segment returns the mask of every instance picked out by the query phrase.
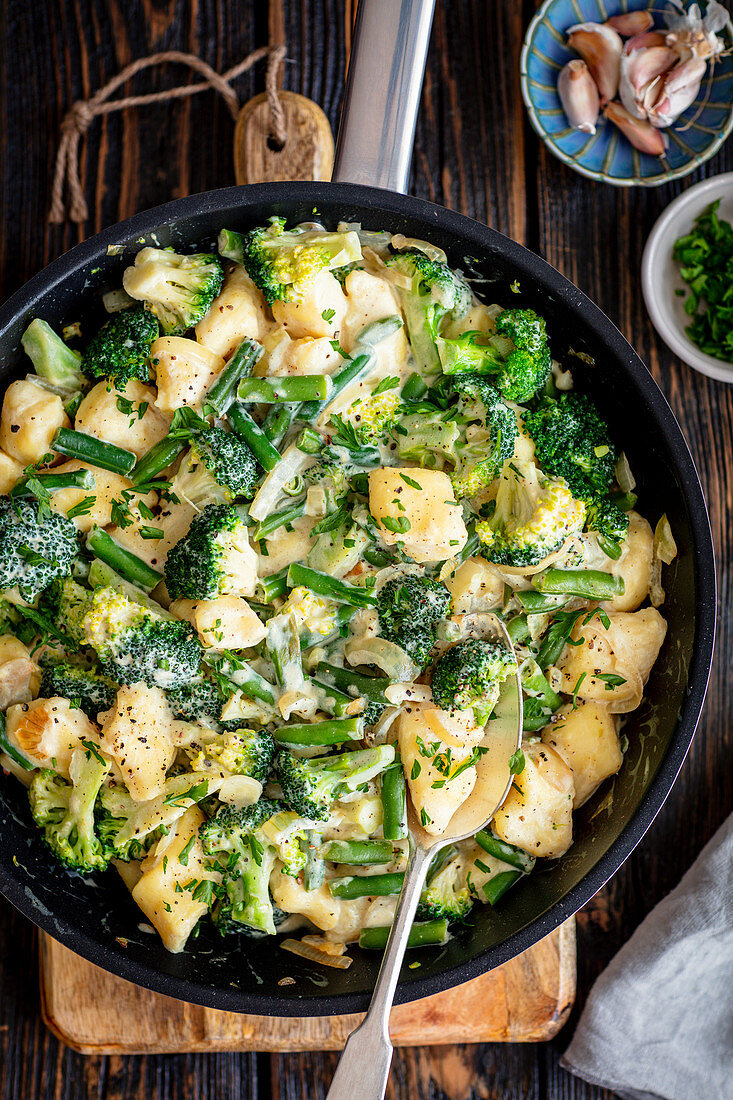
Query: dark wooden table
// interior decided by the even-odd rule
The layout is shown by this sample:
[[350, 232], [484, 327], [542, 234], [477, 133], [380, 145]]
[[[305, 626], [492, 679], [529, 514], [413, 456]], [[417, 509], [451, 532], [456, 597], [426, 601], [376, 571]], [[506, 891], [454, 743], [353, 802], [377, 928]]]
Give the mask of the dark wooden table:
[[[599, 972], [654, 904], [668, 892], [733, 806], [731, 698], [727, 683], [731, 645], [731, 544], [733, 391], [682, 366], [655, 336], [641, 298], [639, 266], [644, 241], [656, 217], [678, 192], [699, 178], [733, 168], [732, 144], [692, 177], [659, 189], [627, 191], [590, 183], [545, 153], [527, 123], [519, 92], [518, 67], [522, 34], [535, 5], [530, 0], [439, 0], [417, 134], [411, 191], [485, 221], [546, 257], [601, 305], [641, 352], [684, 427], [707, 492], [718, 553], [722, 622], [705, 716], [675, 790], [641, 845], [616, 876], [579, 915], [579, 1005]], [[268, 9], [261, 0], [4, 0], [0, 4], [0, 211], [0, 292], [3, 297], [83, 236], [169, 198], [233, 183], [231, 150], [234, 125], [223, 102], [211, 93], [95, 122], [82, 146], [81, 171], [92, 216], [83, 229], [45, 225], [59, 122], [73, 100], [90, 95], [129, 61], [166, 48], [193, 51], [222, 71], [268, 40]], [[31, 926], [0, 900], [0, 1100], [168, 1100], [200, 1097], [209, 1100], [316, 1100], [324, 1095], [337, 1058], [320, 1054], [275, 1057], [252, 1055], [84, 1058], [65, 1049], [45, 1031], [38, 1014], [36, 939]], [[515, 1098], [593, 1100], [611, 1095], [573, 1080], [557, 1064], [577, 1018], [577, 1008], [569, 1024], [551, 1044], [463, 1046], [398, 1051], [388, 1093], [391, 1100], [511, 1100]], [[284, 86], [316, 99], [336, 126], [344, 77], [350, 0], [285, 0], [283, 7], [288, 56]], [[134, 92], [155, 90], [190, 76], [179, 68], [137, 77]], [[262, 72], [237, 82], [242, 101], [262, 88]]]

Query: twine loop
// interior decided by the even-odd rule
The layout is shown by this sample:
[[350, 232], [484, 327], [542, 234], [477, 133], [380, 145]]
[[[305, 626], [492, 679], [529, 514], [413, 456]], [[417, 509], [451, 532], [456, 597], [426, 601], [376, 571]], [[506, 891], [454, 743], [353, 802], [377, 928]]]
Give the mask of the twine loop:
[[[69, 202], [68, 216], [79, 224], [88, 218], [88, 208], [79, 177], [78, 154], [80, 140], [96, 117], [133, 107], [187, 97], [207, 89], [215, 90], [223, 97], [234, 120], [238, 117], [239, 100], [230, 83], [262, 59], [267, 58], [265, 85], [270, 117], [270, 135], [280, 147], [284, 146], [287, 136], [284, 111], [277, 90], [277, 75], [286, 53], [285, 47], [281, 45], [257, 49], [232, 68], [221, 74], [196, 55], [175, 51], [162, 52], [138, 60], [127, 66], [89, 99], [74, 102], [62, 121], [61, 134], [55, 165], [49, 223], [61, 223], [65, 220], [64, 187], [66, 183]], [[164, 91], [110, 100], [110, 96], [122, 85], [142, 70], [169, 62], [188, 65], [204, 78], [201, 82], [178, 86]]]

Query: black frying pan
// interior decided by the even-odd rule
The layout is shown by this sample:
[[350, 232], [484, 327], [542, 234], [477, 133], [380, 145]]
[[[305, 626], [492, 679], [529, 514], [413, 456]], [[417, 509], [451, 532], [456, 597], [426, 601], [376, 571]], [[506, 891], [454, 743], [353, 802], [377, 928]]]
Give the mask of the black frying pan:
[[[212, 245], [220, 228], [246, 229], [277, 213], [294, 222], [320, 218], [328, 227], [344, 220], [432, 241], [446, 251], [449, 263], [470, 273], [487, 301], [531, 306], [546, 317], [554, 355], [560, 359], [581, 351], [596, 362], [572, 358], [577, 385], [600, 401], [637, 476], [641, 511], [653, 522], [666, 511], [679, 548], [678, 558], [665, 572], [667, 639], [652, 672], [642, 705], [625, 724], [630, 746], [619, 774], [576, 815], [576, 843], [562, 860], [542, 865], [504, 898], [496, 910], [481, 906], [445, 948], [422, 951], [419, 970], [404, 970], [396, 1002], [426, 996], [467, 980], [510, 959], [543, 938], [593, 896], [638, 844], [670, 791], [692, 740], [704, 698], [712, 656], [715, 621], [715, 581], [712, 542], [705, 503], [691, 456], [675, 418], [649, 372], [619, 331], [589, 299], [542, 259], [488, 227], [424, 201], [353, 183], [285, 183], [225, 189], [175, 201], [116, 225], [70, 251], [31, 280], [0, 309], [0, 357], [4, 382], [26, 371], [19, 338], [31, 318], [39, 315], [55, 325], [78, 317], [88, 326], [101, 317], [101, 293], [121, 283], [122, 270], [143, 243], [179, 246]], [[52, 858], [31, 821], [24, 789], [11, 777], [0, 776], [0, 892], [44, 931], [96, 964], [124, 978], [170, 996], [217, 1008], [266, 1015], [327, 1015], [366, 1009], [380, 958], [353, 947], [354, 964], [347, 972], [319, 968], [279, 950], [272, 939], [221, 938], [208, 924], [181, 955], [168, 954], [157, 937], [140, 929], [142, 916], [114, 871], [88, 878], [69, 874]], [[433, 0], [361, 0], [345, 110], [346, 132], [336, 164], [341, 177], [359, 178], [376, 165], [354, 165], [352, 151], [383, 150], [379, 182], [403, 184], [409, 164], [403, 138], [411, 139], [417, 102], [414, 77], [421, 77]], [[406, 40], [409, 47], [375, 76], [372, 44]], [[362, 118], [356, 132], [354, 96], [365, 76], [372, 89], [369, 118]], [[394, 101], [406, 89], [408, 106], [400, 112]], [[509, 286], [519, 280], [520, 296], [510, 294]], [[295, 984], [277, 985], [287, 975]]]

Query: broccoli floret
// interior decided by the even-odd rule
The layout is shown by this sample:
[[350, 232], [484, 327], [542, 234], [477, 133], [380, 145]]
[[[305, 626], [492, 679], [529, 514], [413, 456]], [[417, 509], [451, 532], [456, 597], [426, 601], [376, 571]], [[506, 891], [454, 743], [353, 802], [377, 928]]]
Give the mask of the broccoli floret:
[[208, 725], [210, 721], [219, 723], [223, 702], [222, 696], [216, 685], [208, 680], [203, 680], [197, 683], [185, 684], [178, 688], [166, 692], [167, 702], [175, 718], [186, 721]]
[[587, 499], [586, 504], [586, 526], [588, 530], [597, 532], [601, 548], [612, 557], [619, 557], [619, 544], [623, 542], [628, 534], [629, 520], [628, 514], [621, 509], [610, 497], [602, 493], [597, 493]]
[[163, 834], [160, 829], [155, 829], [141, 837], [134, 836], [121, 843], [118, 835], [130, 818], [139, 808], [140, 804], [134, 800], [123, 786], [104, 783], [100, 790], [95, 809], [95, 827], [105, 855], [107, 859], [117, 859], [125, 861], [143, 859]]
[[322, 490], [324, 495], [325, 515], [329, 515], [340, 507], [349, 488], [349, 470], [347, 466], [341, 464], [327, 456], [322, 456], [318, 462], [307, 470], [305, 476], [311, 485]]
[[418, 909], [418, 918], [423, 920], [446, 919], [452, 922], [465, 920], [474, 905], [462, 860], [458, 857], [454, 857], [443, 867], [438, 872], [425, 887], [422, 892]]
[[43, 595], [41, 603], [42, 610], [59, 626], [68, 637], [79, 645], [83, 644], [84, 634], [83, 619], [90, 607], [92, 595], [90, 591], [84, 588], [69, 576], [52, 583]]
[[276, 746], [272, 735], [265, 730], [256, 730], [241, 728], [224, 732], [201, 746], [192, 757], [192, 769], [202, 772], [213, 765], [219, 766], [232, 774], [247, 776], [265, 784], [273, 762]]
[[509, 309], [500, 314], [496, 321], [497, 333], [505, 335], [511, 340], [514, 346], [497, 378], [497, 384], [506, 398], [521, 403], [528, 401], [547, 381], [551, 372], [551, 357], [547, 338], [545, 321], [530, 309]]
[[380, 627], [383, 637], [401, 646], [418, 665], [425, 666], [436, 639], [437, 624], [448, 616], [450, 605], [450, 592], [442, 582], [434, 581], [422, 576], [407, 575], [390, 579], [379, 591], [377, 606]]
[[146, 382], [150, 379], [149, 355], [151, 346], [158, 336], [158, 322], [152, 314], [141, 306], [134, 306], [110, 317], [86, 346], [82, 362], [84, 370], [96, 378], [111, 377], [118, 389], [123, 389], [130, 380], [135, 379]]
[[215, 868], [223, 873], [223, 880], [213, 914], [214, 920], [222, 932], [236, 930], [237, 925], [270, 934], [276, 933], [272, 901], [269, 892], [269, 881], [276, 857], [280, 858], [289, 873], [296, 874], [305, 864], [305, 827], [297, 815], [283, 811], [280, 804], [272, 800], [261, 799], [253, 805], [241, 808], [230, 805], [222, 806], [215, 816], [201, 826], [200, 835], [204, 852], [211, 858]]
[[393, 762], [395, 753], [393, 745], [382, 745], [377, 747], [310, 759], [303, 759], [285, 751], [278, 752], [275, 761], [276, 770], [286, 803], [298, 814], [315, 821], [328, 821], [332, 804], [342, 794], [352, 792], [378, 775]]
[[169, 553], [164, 567], [166, 583], [170, 596], [174, 599], [184, 598], [200, 600], [216, 598], [242, 589], [240, 576], [251, 571], [251, 550], [246, 526], [233, 506], [225, 504], [218, 505], [210, 504], [193, 519], [186, 535], [173, 546]]
[[432, 677], [432, 694], [434, 700], [440, 708], [445, 710], [473, 708], [478, 725], [486, 722], [498, 698], [501, 683], [517, 670], [516, 660], [508, 650], [499, 644], [479, 639], [467, 639], [450, 647], [436, 662]]
[[182, 334], [194, 326], [205, 316], [221, 289], [223, 278], [222, 264], [216, 255], [204, 253], [181, 255], [170, 249], [158, 249], [146, 247], [137, 254], [134, 265], [126, 269], [123, 276], [123, 288], [134, 299], [144, 301], [147, 309], [156, 316], [164, 332], [169, 335]]
[[189, 623], [167, 617], [163, 611], [158, 615], [149, 607], [143, 606], [113, 587], [95, 589], [83, 621], [84, 643], [96, 650], [105, 673], [120, 683], [135, 683], [139, 681], [165, 689], [181, 687], [199, 678], [202, 653], [202, 646]]
[[39, 694], [40, 698], [62, 697], [70, 700], [80, 707], [91, 719], [96, 720], [98, 714], [112, 707], [116, 697], [117, 685], [107, 677], [93, 670], [66, 662], [57, 662], [43, 666]]
[[456, 407], [461, 417], [466, 419], [467, 425], [464, 429], [461, 442], [456, 446], [457, 466], [450, 476], [457, 496], [474, 496], [496, 479], [504, 465], [513, 454], [518, 431], [514, 412], [503, 402], [497, 389], [483, 377], [470, 374], [457, 374], [452, 379], [452, 388], [460, 396]]
[[397, 434], [399, 458], [419, 463], [422, 467], [442, 469], [448, 462], [452, 468], [457, 464], [457, 448], [461, 440], [461, 428], [450, 411], [433, 409], [426, 405], [422, 410], [402, 416]]
[[371, 728], [379, 719], [386, 708], [386, 705], [375, 701], [367, 701], [367, 705], [360, 715], [363, 721], [365, 730]]
[[396, 388], [384, 389], [380, 393], [378, 384], [373, 393], [357, 399], [344, 413], [344, 419], [354, 430], [356, 442], [362, 446], [375, 445], [395, 421], [402, 401]]
[[216, 425], [196, 432], [192, 439], [189, 459], [193, 465], [203, 465], [211, 476], [224, 491], [224, 499], [229, 502], [236, 498], [252, 499], [259, 476], [256, 460], [249, 447], [235, 435]]
[[7, 496], [0, 496], [0, 543], [3, 549], [0, 559], [0, 591], [17, 586], [23, 599], [31, 601], [57, 578], [67, 576], [79, 551], [79, 534], [75, 524], [64, 515], [50, 511], [33, 498], [11, 499]]
[[81, 354], [68, 346], [45, 321], [36, 318], [28, 326], [21, 339], [22, 346], [32, 362], [37, 376], [47, 382], [58, 388], [72, 393], [81, 389], [86, 381], [81, 368]]
[[305, 633], [307, 637], [313, 636], [322, 641], [334, 634], [341, 622], [339, 615], [339, 606], [334, 600], [316, 595], [304, 586], [296, 586], [290, 592], [287, 600], [278, 613], [292, 618], [301, 637]]
[[568, 537], [582, 529], [585, 519], [585, 505], [574, 498], [567, 484], [563, 480], [546, 477], [533, 462], [516, 457], [502, 468], [492, 514], [489, 519], [476, 524], [476, 532], [491, 562], [516, 568], [524, 568], [536, 565], [561, 547]]
[[29, 790], [30, 808], [36, 824], [44, 830], [44, 838], [59, 860], [67, 866], [79, 871], [103, 870], [107, 865], [108, 858], [95, 831], [94, 807], [100, 787], [108, 772], [110, 765], [97, 750], [74, 750], [70, 766], [71, 784], [52, 771], [45, 768], [34, 775]]
[[612, 549], [625, 539], [628, 529], [628, 517], [608, 496], [615, 474], [616, 451], [608, 426], [589, 397], [571, 391], [556, 399], [545, 397], [534, 411], [525, 412], [523, 419], [526, 429], [534, 441], [537, 457], [545, 471], [566, 481], [575, 496], [586, 502], [586, 526], [600, 535]]
[[412, 350], [418, 366], [429, 373], [436, 373], [440, 368], [440, 358], [437, 345], [441, 324], [444, 319], [457, 320], [470, 310], [473, 302], [473, 295], [467, 282], [446, 264], [429, 258], [425, 253], [415, 249], [409, 249], [388, 258], [386, 262], [411, 280], [410, 289], [399, 289], [400, 297]]
[[267, 227], [259, 227], [241, 235], [224, 230], [220, 237], [220, 248], [228, 256], [243, 264], [250, 277], [263, 294], [269, 305], [277, 301], [301, 301], [316, 277], [324, 269], [338, 269], [361, 259], [361, 247], [358, 235], [352, 231], [341, 233], [329, 233], [321, 231], [285, 231], [285, 218], [273, 217]]
[[538, 461], [545, 472], [564, 479], [576, 497], [586, 499], [597, 492], [608, 493], [614, 480], [616, 450], [608, 428], [591, 399], [584, 394], [571, 392], [561, 394], [558, 398], [544, 397], [533, 411], [525, 412], [523, 416], [525, 428], [534, 441]]
[[551, 359], [544, 320], [531, 309], [512, 309], [501, 312], [496, 321], [497, 336], [468, 331], [455, 340], [442, 340], [440, 344], [441, 362], [444, 373], [451, 374], [467, 372], [494, 376], [496, 384], [506, 399], [522, 403], [529, 401], [546, 383], [551, 371]]

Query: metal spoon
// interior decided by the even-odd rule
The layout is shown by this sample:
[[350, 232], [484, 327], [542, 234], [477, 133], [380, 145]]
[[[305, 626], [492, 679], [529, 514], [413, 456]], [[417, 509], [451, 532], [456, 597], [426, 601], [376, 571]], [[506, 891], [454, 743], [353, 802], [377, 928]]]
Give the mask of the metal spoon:
[[[326, 1100], [382, 1100], [386, 1089], [393, 1051], [389, 1035], [389, 1016], [409, 934], [429, 865], [437, 852], [447, 845], [473, 836], [490, 822], [503, 803], [511, 786], [510, 759], [520, 746], [523, 722], [521, 684], [518, 672], [505, 681], [492, 720], [488, 723], [482, 746], [486, 748], [477, 765], [477, 782], [469, 798], [454, 814], [445, 832], [437, 837], [426, 833], [421, 827], [411, 806], [408, 815], [410, 838], [410, 856], [392, 927], [369, 1008], [364, 1020], [348, 1038]], [[500, 642], [513, 653], [513, 647], [504, 623], [495, 615], [481, 614], [481, 637]]]

